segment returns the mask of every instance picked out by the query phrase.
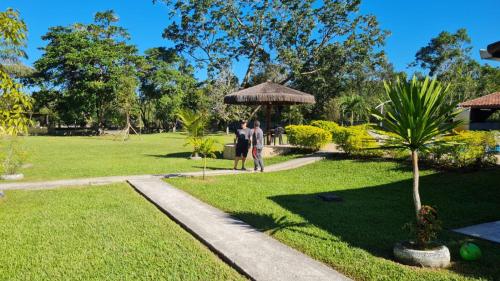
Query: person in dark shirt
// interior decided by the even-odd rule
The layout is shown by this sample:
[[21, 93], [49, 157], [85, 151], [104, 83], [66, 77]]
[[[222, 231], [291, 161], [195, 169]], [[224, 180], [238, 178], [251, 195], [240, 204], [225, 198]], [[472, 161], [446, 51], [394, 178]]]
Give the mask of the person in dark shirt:
[[250, 147], [251, 130], [247, 127], [247, 122], [246, 120], [242, 120], [240, 124], [240, 129], [237, 129], [235, 133], [236, 133], [235, 144], [236, 142], [236, 152], [234, 164], [234, 168], [236, 171], [240, 158], [242, 161], [242, 170], [246, 170], [245, 165], [246, 158]]

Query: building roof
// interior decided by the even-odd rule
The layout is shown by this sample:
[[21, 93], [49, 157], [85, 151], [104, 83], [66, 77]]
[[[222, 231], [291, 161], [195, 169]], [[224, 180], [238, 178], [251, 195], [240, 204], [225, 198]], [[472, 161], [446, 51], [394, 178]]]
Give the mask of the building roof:
[[224, 103], [229, 104], [263, 105], [267, 104], [272, 105], [302, 104], [314, 104], [315, 100], [314, 96], [276, 83], [269, 82], [265, 82], [258, 85], [248, 88], [229, 94], [224, 97]]
[[474, 99], [464, 102], [460, 104], [461, 107], [478, 108], [500, 108], [500, 92], [496, 92], [491, 94]]

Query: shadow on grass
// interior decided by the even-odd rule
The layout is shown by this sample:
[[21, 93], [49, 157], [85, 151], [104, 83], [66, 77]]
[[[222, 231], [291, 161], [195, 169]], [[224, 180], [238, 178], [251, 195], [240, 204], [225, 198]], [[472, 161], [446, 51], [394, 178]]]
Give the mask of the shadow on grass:
[[[185, 151], [183, 152], [177, 152], [165, 154], [149, 154], [146, 156], [161, 158], [180, 158], [189, 159], [192, 154], [192, 152]], [[212, 159], [223, 159], [223, 153], [219, 151], [215, 152], [215, 158]]]
[[[413, 218], [414, 214], [411, 190], [412, 180], [405, 180], [383, 185], [343, 190], [332, 190], [332, 192], [342, 198], [344, 202], [325, 202], [318, 198], [319, 193], [279, 195], [268, 198], [293, 213], [299, 215], [307, 221], [307, 225], [312, 225], [328, 232], [355, 247], [361, 248], [376, 256], [393, 260], [392, 247], [395, 243], [409, 238], [402, 226]], [[459, 248], [462, 242], [470, 238], [449, 231], [453, 228], [484, 222], [494, 221], [500, 219], [500, 191], [498, 184], [500, 180], [500, 169], [477, 172], [473, 177], [456, 173], [439, 173], [421, 177], [421, 195], [424, 204], [437, 206], [445, 230], [439, 236], [443, 243], [450, 247], [454, 264], [450, 269], [460, 274], [488, 278], [500, 278], [500, 245], [486, 241], [475, 241], [483, 250], [483, 258], [475, 263], [460, 261]], [[299, 232], [301, 225], [294, 225], [283, 220], [249, 214], [234, 214], [263, 230], [292, 228]]]
[[178, 158], [189, 159], [192, 153], [190, 152], [173, 152], [175, 153], [161, 154], [148, 154], [147, 156], [159, 158]]
[[[207, 166], [206, 169], [209, 170], [232, 170], [232, 166], [224, 167], [215, 167]], [[204, 167], [200, 165], [201, 166], [195, 165], [197, 166], [192, 166], [192, 168], [203, 169]]]
[[256, 227], [259, 231], [270, 233], [268, 234], [273, 235], [280, 231], [286, 230], [299, 233], [305, 235], [319, 239], [325, 240], [329, 240], [329, 237], [324, 237], [308, 232], [303, 228], [311, 225], [310, 223], [304, 222], [295, 222], [291, 221], [285, 216], [278, 217], [271, 214], [257, 214], [249, 212], [232, 212], [231, 215]]

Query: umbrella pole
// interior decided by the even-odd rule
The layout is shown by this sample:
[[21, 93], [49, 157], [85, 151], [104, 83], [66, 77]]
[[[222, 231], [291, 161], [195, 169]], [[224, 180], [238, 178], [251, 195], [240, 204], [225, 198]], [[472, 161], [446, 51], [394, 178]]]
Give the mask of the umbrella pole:
[[270, 145], [271, 143], [271, 109], [271, 105], [267, 105], [266, 108], [266, 127], [267, 135], [266, 140], [267, 138], [267, 144]]

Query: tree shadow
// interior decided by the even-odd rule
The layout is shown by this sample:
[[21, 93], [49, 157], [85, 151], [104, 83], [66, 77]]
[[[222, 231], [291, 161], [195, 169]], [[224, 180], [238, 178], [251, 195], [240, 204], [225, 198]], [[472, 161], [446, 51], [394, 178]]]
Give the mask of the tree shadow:
[[[224, 167], [215, 167], [207, 166], [206, 169], [209, 170], [231, 170], [232, 168], [232, 166]], [[192, 166], [192, 168], [203, 169], [204, 167], [200, 165], [201, 166]]]
[[193, 153], [189, 152], [173, 152], [175, 153], [161, 154], [147, 154], [147, 156], [159, 158], [179, 158], [188, 159], [191, 155]]
[[316, 234], [310, 233], [303, 229], [311, 224], [307, 222], [294, 222], [289, 220], [287, 216], [283, 216], [279, 217], [272, 214], [259, 214], [248, 212], [232, 212], [231, 215], [243, 221], [244, 221], [258, 229], [260, 231], [269, 233], [270, 235], [274, 235], [278, 232], [286, 230], [298, 233], [319, 239], [326, 240], [331, 240], [327, 237], [323, 237]]
[[[330, 191], [342, 198], [343, 202], [325, 202], [318, 198], [319, 193], [279, 195], [268, 198], [287, 210], [304, 218], [309, 224], [322, 229], [355, 247], [361, 248], [376, 256], [393, 260], [392, 247], [396, 242], [408, 239], [409, 235], [402, 229], [403, 225], [413, 219], [414, 213], [411, 190], [412, 180], [404, 180], [383, 185], [366, 187], [357, 189], [333, 190]], [[421, 194], [424, 204], [437, 206], [445, 230], [439, 236], [442, 242], [447, 245], [450, 249], [454, 263], [450, 269], [460, 274], [488, 278], [492, 276], [500, 277], [500, 269], [495, 268], [500, 262], [500, 245], [491, 242], [476, 240], [450, 231], [451, 229], [483, 222], [494, 221], [500, 219], [499, 209], [500, 203], [500, 190], [497, 185], [500, 180], [500, 168], [493, 171], [486, 171], [474, 175], [474, 177], [439, 173], [421, 177]], [[484, 249], [482, 261], [473, 265], [469, 262], [460, 261], [459, 248], [462, 242], [473, 239]], [[278, 227], [284, 223], [268, 221], [265, 225]]]

